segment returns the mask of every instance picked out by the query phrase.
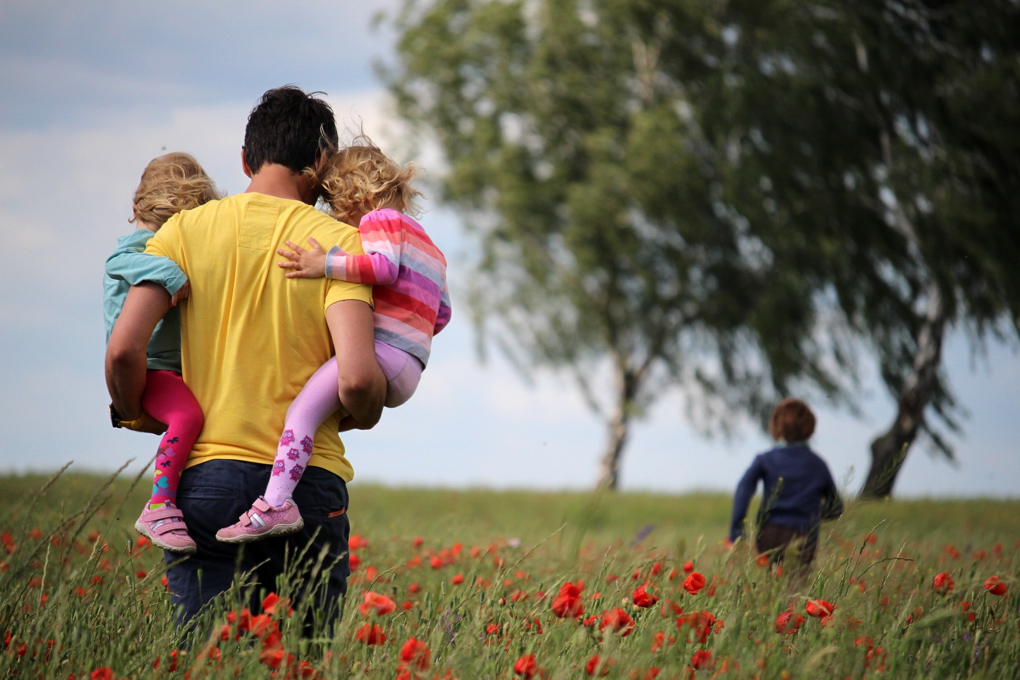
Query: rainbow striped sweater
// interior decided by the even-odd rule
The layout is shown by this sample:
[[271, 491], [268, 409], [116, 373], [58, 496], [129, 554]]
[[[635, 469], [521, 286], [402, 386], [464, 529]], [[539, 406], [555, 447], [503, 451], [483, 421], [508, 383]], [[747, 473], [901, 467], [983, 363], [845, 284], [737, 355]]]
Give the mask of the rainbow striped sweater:
[[415, 220], [393, 209], [371, 211], [363, 217], [359, 226], [364, 255], [352, 255], [334, 245], [328, 252], [325, 265], [325, 275], [330, 278], [373, 285], [375, 339], [414, 355], [426, 366], [430, 355], [432, 337], [447, 325], [451, 316], [450, 298], [447, 283], [445, 257]]

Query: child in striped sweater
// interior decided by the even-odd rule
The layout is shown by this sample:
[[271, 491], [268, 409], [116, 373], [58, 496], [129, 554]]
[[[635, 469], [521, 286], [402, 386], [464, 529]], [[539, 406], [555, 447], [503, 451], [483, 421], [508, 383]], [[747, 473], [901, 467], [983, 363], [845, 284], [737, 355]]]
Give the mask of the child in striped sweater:
[[[310, 250], [286, 241], [292, 251], [277, 250], [286, 260], [279, 263], [288, 278], [331, 278], [373, 285], [376, 358], [387, 380], [386, 407], [397, 407], [413, 395], [430, 355], [432, 337], [449, 323], [451, 312], [444, 257], [419, 224], [407, 214], [418, 212], [413, 200], [420, 194], [411, 184], [417, 173], [414, 165], [400, 166], [369, 143], [345, 148], [330, 156], [324, 168], [312, 174], [321, 184], [334, 217], [349, 224], [358, 224], [365, 255], [351, 255], [335, 245], [327, 253], [317, 241], [309, 237]], [[299, 531], [304, 522], [291, 497], [312, 453], [315, 431], [333, 412], [341, 411], [340, 431], [357, 427], [338, 400], [338, 365], [331, 359], [313, 375], [289, 408], [267, 490], [236, 523], [217, 532], [218, 540], [234, 543], [248, 542]]]

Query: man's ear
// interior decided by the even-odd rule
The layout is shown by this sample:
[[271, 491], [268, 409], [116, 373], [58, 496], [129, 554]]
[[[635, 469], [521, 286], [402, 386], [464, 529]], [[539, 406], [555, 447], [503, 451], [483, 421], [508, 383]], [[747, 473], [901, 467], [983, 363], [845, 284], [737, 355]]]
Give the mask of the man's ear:
[[253, 174], [246, 160], [245, 152], [245, 148], [243, 146], [241, 149], [241, 158], [243, 171], [245, 175], [249, 178], [251, 178]]

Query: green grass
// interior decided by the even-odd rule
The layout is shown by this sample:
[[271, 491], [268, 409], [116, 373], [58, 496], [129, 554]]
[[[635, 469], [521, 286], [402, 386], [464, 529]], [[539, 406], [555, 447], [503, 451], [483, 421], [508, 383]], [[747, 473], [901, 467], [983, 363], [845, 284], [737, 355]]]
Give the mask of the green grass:
[[[658, 678], [823, 678], [1013, 678], [1020, 663], [1017, 568], [1020, 545], [1020, 503], [985, 501], [892, 501], [849, 505], [843, 518], [826, 526], [815, 568], [803, 582], [761, 566], [747, 545], [723, 546], [731, 508], [728, 496], [461, 491], [351, 486], [352, 531], [368, 543], [353, 551], [358, 560], [342, 624], [333, 638], [301, 639], [295, 616], [277, 610], [271, 617], [280, 634], [268, 640], [238, 629], [243, 584], [200, 620], [194, 644], [188, 647], [173, 624], [160, 553], [138, 541], [131, 526], [146, 496], [147, 481], [64, 474], [53, 480], [43, 477], [0, 477], [0, 634], [5, 635], [0, 676], [26, 678], [279, 678], [516, 678], [515, 663], [534, 653], [537, 678], [583, 678], [592, 655], [613, 659], [606, 678], [646, 678], [659, 668]], [[581, 618], [558, 618], [550, 605], [564, 583], [583, 581]], [[411, 636], [428, 645], [430, 662], [425, 670], [402, 666], [401, 649]], [[600, 616], [618, 606], [635, 621], [626, 637], [601, 628]], [[385, 615], [364, 615], [357, 609], [369, 591], [392, 598], [397, 610]], [[683, 590], [683, 564], [689, 561], [708, 580], [697, 595]], [[776, 633], [776, 617], [790, 610], [806, 619], [794, 635]], [[813, 598], [837, 604], [825, 623], [804, 612]], [[364, 625], [379, 625], [386, 642], [367, 646], [356, 635]], [[634, 589], [642, 585], [660, 601], [647, 609], [634, 605]], [[956, 583], [947, 595], [934, 592], [931, 579], [943, 571]], [[987, 593], [983, 584], [994, 574], [1007, 584], [1003, 597]], [[712, 655], [700, 671], [690, 668], [698, 651]], [[710, 613], [717, 623], [704, 627], [700, 612]], [[170, 655], [176, 652], [177, 669], [169, 670]]]

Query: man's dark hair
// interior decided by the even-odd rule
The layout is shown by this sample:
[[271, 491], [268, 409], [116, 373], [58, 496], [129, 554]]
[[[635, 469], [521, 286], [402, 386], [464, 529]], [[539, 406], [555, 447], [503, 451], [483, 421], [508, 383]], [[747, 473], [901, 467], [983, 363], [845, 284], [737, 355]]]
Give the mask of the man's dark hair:
[[323, 151], [338, 146], [338, 135], [333, 111], [326, 102], [315, 97], [321, 92], [306, 93], [294, 86], [289, 85], [267, 91], [249, 115], [244, 142], [244, 158], [252, 173], [257, 173], [266, 162], [283, 165], [296, 173], [314, 165]]

